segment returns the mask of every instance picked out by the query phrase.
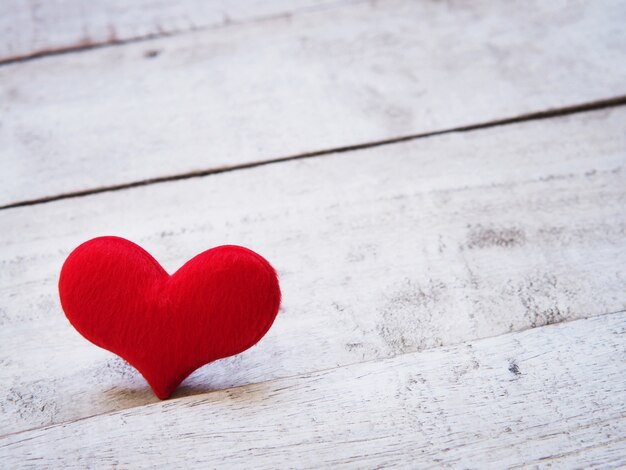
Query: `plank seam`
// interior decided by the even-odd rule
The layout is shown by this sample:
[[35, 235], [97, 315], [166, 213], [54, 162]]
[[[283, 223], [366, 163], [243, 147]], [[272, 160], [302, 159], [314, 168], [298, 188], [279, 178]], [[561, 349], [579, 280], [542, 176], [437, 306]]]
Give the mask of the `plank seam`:
[[616, 97], [524, 114], [518, 116], [423, 133], [412, 134], [392, 138], [301, 153], [293, 155], [203, 170], [199, 170], [166, 176], [158, 177], [78, 191], [74, 191], [40, 198], [29, 199], [0, 206], [0, 210], [16, 208], [47, 203], [65, 199], [74, 198], [156, 184], [202, 177], [273, 164], [310, 158], [326, 156], [396, 144], [454, 133], [470, 132], [538, 120], [555, 118], [582, 113], [624, 106], [626, 105], [626, 95]]
[[221, 29], [249, 24], [267, 22], [298, 15], [310, 13], [367, 2], [367, 0], [338, 0], [328, 4], [303, 7], [299, 9], [268, 15], [263, 15], [243, 20], [232, 20], [227, 17], [222, 23], [170, 31], [161, 31], [127, 39], [111, 39], [107, 41], [91, 43], [88, 38], [75, 44], [61, 47], [36, 50], [30, 53], [0, 59], [0, 67], [56, 56], [90, 51], [105, 48], [121, 46], [188, 34]]

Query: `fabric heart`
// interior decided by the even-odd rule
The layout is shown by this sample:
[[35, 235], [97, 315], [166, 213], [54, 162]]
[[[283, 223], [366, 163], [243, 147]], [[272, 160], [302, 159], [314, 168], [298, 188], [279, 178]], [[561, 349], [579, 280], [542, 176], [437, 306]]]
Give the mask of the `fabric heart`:
[[278, 312], [281, 296], [276, 272], [266, 260], [251, 250], [237, 246], [221, 246], [205, 251], [192, 259], [170, 276], [151, 255], [136, 244], [122, 238], [106, 236], [88, 241], [76, 248], [65, 261], [60, 275], [59, 290], [62, 307], [71, 324], [89, 341], [122, 357], [141, 373], [160, 399], [168, 398], [180, 383], [197, 368], [215, 360], [237, 354], [256, 344], [270, 328]]

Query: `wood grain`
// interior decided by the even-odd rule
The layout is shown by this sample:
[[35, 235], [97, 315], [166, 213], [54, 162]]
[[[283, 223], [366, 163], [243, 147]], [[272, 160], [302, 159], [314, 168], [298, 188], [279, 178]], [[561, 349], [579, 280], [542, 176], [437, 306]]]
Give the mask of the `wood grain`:
[[274, 327], [259, 345], [241, 355], [205, 366], [186, 381], [178, 396], [258, 382], [465, 341], [626, 308], [626, 174], [626, 107], [610, 110], [418, 140], [361, 151], [264, 166], [258, 168], [15, 209], [0, 211], [0, 388], [0, 429], [7, 433], [149, 403], [156, 400], [138, 374], [114, 356], [87, 343], [70, 326], [59, 308], [56, 284], [61, 264], [71, 249], [91, 237], [108, 234], [124, 236], [147, 248], [171, 273], [194, 255], [212, 246], [229, 243], [248, 246], [268, 258], [279, 271], [285, 301]]
[[338, 0], [253, 0], [244, 1], [220, 0], [216, 1], [184, 0], [137, 0], [130, 2], [119, 0], [44, 0], [3, 0], [0, 5], [0, 61], [17, 60], [57, 52], [173, 34], [280, 15], [288, 15], [294, 12], [335, 4]]
[[626, 465], [626, 390], [624, 386], [626, 313], [621, 313], [536, 329], [454, 346], [264, 383], [156, 404], [0, 438], [0, 466], [7, 468], [52, 467], [73, 468], [97, 467], [145, 468], [164, 467], [207, 468], [333, 468], [339, 465], [351, 468], [412, 467], [515, 468], [525, 466], [568, 468], [616, 468]]
[[248, 163], [446, 129], [626, 95], [623, 64], [626, 60], [626, 3], [616, 0], [570, 4], [536, 1], [511, 5], [487, 0], [461, 3], [393, 1], [352, 4], [286, 17], [75, 54], [69, 54], [0, 67], [0, 145], [3, 170], [0, 174], [0, 206], [17, 202]]

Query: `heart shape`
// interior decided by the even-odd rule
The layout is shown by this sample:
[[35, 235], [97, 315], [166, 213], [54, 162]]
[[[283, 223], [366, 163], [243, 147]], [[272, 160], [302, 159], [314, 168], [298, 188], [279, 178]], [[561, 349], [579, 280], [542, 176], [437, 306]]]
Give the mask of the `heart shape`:
[[172, 275], [168, 274], [150, 254], [136, 244], [122, 238], [108, 236], [93, 239], [82, 244], [69, 255], [62, 268], [59, 281], [59, 290], [62, 307], [71, 324], [89, 341], [122, 357], [140, 372], [160, 399], [167, 399], [182, 381], [196, 369], [212, 361], [240, 353], [257, 343], [270, 328], [278, 312], [281, 296], [276, 272], [264, 258], [249, 249], [237, 246], [221, 246], [206, 251], [194, 257]]

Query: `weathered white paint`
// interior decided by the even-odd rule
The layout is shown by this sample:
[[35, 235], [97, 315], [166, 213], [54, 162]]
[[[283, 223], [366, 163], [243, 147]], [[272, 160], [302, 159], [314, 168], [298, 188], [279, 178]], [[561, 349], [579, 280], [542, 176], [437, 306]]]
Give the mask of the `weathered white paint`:
[[294, 12], [338, 3], [338, 0], [175, 0], [135, 0], [131, 2], [119, 0], [3, 0], [0, 5], [0, 61], [20, 59], [53, 52], [165, 35], [211, 27], [228, 25], [232, 23], [280, 15], [289, 15]]
[[461, 126], [626, 94], [623, 65], [626, 61], [626, 3], [619, 0], [566, 4], [538, 1], [511, 4], [486, 0], [459, 4], [394, 0], [353, 4], [288, 17], [73, 54], [0, 67], [0, 205], [65, 193], [220, 167]]
[[141, 243], [171, 272], [204, 248], [227, 243], [246, 245], [267, 257], [279, 270], [285, 302], [272, 331], [258, 345], [244, 354], [203, 367], [187, 381], [177, 396], [279, 378], [439, 346], [626, 308], [626, 241], [626, 107], [604, 111], [424, 139], [356, 152], [282, 163], [201, 178], [0, 211], [0, 430], [11, 432], [149, 403], [155, 398], [137, 373], [112, 355], [89, 344], [72, 329], [61, 312], [56, 289], [57, 276], [66, 254], [82, 241], [98, 235], [116, 234]]
[[269, 382], [160, 403], [0, 438], [0, 465], [4, 468], [52, 467], [59, 468], [111, 467], [132, 468], [333, 468], [338, 465], [357, 468], [403, 467], [510, 468], [529, 466], [568, 468], [616, 468], [626, 465], [626, 439], [625, 342], [626, 313], [622, 312], [463, 344]]

